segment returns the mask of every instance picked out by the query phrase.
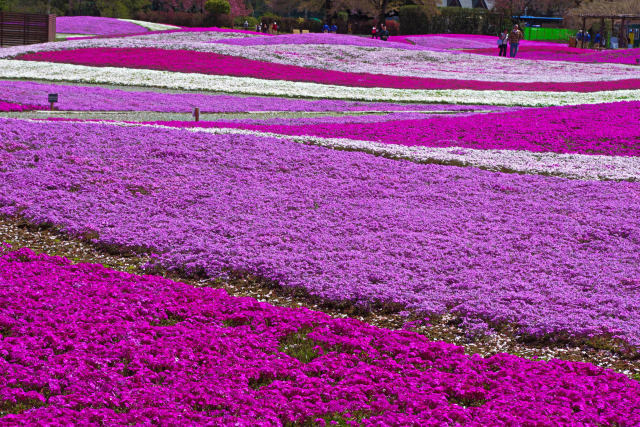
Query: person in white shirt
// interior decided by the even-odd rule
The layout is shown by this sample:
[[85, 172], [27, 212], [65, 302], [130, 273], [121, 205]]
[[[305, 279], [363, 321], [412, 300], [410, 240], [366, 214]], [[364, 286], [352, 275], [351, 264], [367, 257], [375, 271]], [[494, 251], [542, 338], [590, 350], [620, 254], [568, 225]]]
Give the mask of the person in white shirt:
[[498, 41], [497, 42], [499, 49], [499, 56], [501, 56], [506, 57], [508, 42], [508, 34], [506, 30], [503, 30], [498, 37]]

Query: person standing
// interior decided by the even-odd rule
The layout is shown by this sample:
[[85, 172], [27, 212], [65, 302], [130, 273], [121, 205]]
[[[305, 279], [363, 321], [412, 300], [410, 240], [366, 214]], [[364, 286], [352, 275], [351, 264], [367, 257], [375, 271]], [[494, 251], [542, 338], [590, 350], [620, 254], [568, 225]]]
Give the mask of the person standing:
[[278, 26], [277, 22], [274, 22], [272, 26], [273, 34], [278, 34]]
[[243, 27], [245, 31], [248, 30], [249, 25], [248, 20], [245, 20], [243, 24]]
[[377, 38], [377, 27], [374, 25], [372, 28], [371, 32], [372, 36], [372, 38]]
[[519, 26], [516, 24], [511, 31], [508, 36], [508, 40], [510, 45], [510, 57], [514, 58], [517, 54], [519, 47], [520, 40], [522, 40], [523, 36], [522, 32], [519, 30]]
[[599, 48], [601, 48], [602, 42], [602, 37], [600, 32], [597, 32], [594, 39], [594, 47]]
[[499, 56], [506, 57], [508, 42], [508, 34], [506, 30], [503, 30], [498, 37], [498, 42], [499, 52]]
[[388, 40], [389, 36], [389, 32], [386, 26], [386, 25], [383, 24], [381, 27], [380, 38], [381, 40], [386, 41]]

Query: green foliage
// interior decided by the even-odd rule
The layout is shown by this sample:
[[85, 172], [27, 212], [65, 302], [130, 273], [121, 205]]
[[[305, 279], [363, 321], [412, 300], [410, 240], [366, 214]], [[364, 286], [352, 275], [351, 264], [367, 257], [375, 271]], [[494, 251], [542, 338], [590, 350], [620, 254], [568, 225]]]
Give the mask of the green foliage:
[[96, 0], [96, 6], [99, 10], [100, 16], [118, 18], [130, 18], [129, 10], [123, 3], [121, 0]]
[[283, 338], [280, 343], [279, 350], [284, 353], [296, 359], [303, 363], [308, 363], [320, 356], [316, 348], [319, 345], [315, 341], [308, 337], [308, 335], [312, 330], [312, 328], [302, 328], [302, 329]]
[[230, 10], [230, 4], [228, 0], [207, 0], [205, 4], [205, 8], [207, 12], [213, 15], [229, 14]]
[[432, 16], [428, 15], [425, 9], [417, 5], [407, 5], [399, 8], [400, 29], [403, 34], [424, 34], [429, 33]]
[[22, 13], [33, 13], [42, 14], [46, 13], [47, 9], [47, 0], [0, 0], [0, 11], [6, 11]]
[[95, 4], [99, 12], [100, 16], [119, 18], [132, 18], [136, 12], [148, 7], [152, 4], [150, 0], [96, 0]]
[[270, 12], [266, 12], [268, 13], [263, 14], [259, 19], [260, 22], [264, 22], [269, 23], [276, 22], [281, 23], [279, 22], [283, 19], [282, 17]]
[[242, 27], [245, 21], [247, 21], [249, 26], [249, 29], [255, 29], [255, 26], [259, 23], [258, 19], [251, 16], [236, 16], [234, 19], [233, 23], [235, 27]]

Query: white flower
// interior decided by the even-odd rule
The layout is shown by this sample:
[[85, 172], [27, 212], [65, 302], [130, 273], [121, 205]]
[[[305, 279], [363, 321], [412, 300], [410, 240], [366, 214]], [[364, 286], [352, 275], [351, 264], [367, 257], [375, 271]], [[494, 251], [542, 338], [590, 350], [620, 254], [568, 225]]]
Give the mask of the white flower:
[[122, 21], [133, 23], [147, 29], [151, 31], [158, 31], [175, 29], [179, 29], [181, 27], [165, 24], [155, 23], [151, 22], [135, 20], [131, 19], [119, 19]]

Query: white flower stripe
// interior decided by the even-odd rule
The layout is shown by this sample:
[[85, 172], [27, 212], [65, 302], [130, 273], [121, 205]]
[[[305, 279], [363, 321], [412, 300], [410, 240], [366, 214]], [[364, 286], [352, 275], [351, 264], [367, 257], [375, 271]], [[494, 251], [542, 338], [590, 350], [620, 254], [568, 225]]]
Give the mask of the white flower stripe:
[[175, 29], [179, 29], [181, 27], [165, 24], [155, 23], [151, 22], [129, 19], [118, 19], [121, 21], [129, 22], [138, 25], [151, 31], [158, 31]]

